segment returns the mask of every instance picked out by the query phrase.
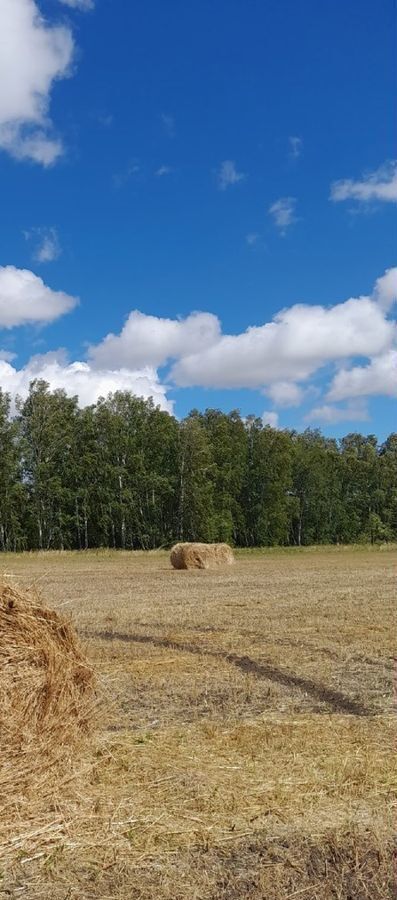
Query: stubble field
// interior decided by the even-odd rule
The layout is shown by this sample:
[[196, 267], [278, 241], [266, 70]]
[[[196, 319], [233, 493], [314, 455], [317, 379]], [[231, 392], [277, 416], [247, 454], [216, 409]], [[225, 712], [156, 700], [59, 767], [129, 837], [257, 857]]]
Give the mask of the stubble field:
[[333, 549], [294, 551], [239, 552], [233, 569], [214, 572], [174, 572], [165, 553], [85, 553], [1, 555], [0, 574], [25, 587], [35, 582], [47, 603], [72, 618], [98, 676], [98, 726], [81, 759], [76, 760], [76, 778], [60, 787], [50, 802], [40, 805], [40, 797], [15, 807], [15, 815], [0, 827], [0, 896], [55, 900], [283, 900], [384, 900], [395, 896], [392, 849], [397, 801], [395, 765], [396, 729], [394, 704], [396, 549]]

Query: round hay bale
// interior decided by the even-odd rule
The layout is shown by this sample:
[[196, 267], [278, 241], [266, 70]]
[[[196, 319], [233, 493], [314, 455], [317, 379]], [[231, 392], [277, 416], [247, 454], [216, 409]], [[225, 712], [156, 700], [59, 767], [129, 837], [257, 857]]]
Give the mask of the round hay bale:
[[0, 789], [2, 798], [42, 791], [51, 772], [50, 780], [59, 777], [74, 759], [74, 754], [90, 729], [94, 704], [94, 684], [93, 671], [85, 659], [72, 627], [63, 617], [42, 605], [37, 598], [0, 583]]
[[170, 559], [172, 566], [176, 569], [208, 569], [226, 565], [230, 565], [234, 563], [234, 557], [233, 552], [230, 546], [224, 543], [216, 543], [210, 544], [191, 542], [177, 543], [171, 550]]

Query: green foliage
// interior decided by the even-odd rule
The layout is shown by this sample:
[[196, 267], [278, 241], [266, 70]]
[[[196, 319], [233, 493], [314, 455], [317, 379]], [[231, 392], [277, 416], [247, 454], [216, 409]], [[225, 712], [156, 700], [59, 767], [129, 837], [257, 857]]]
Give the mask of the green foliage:
[[194, 411], [181, 422], [129, 392], [118, 392], [85, 409], [79, 409], [77, 401], [60, 390], [51, 392], [45, 381], [32, 382], [27, 400], [18, 403], [17, 416], [10, 416], [10, 398], [0, 390], [0, 550], [40, 549], [137, 548], [149, 549], [170, 545], [177, 540], [225, 541], [242, 547], [279, 546], [305, 546], [316, 543], [350, 543], [391, 541], [397, 539], [397, 435], [392, 433], [380, 447], [374, 435], [349, 434], [338, 443], [326, 438], [316, 429], [302, 433], [274, 430], [252, 415], [244, 420], [236, 410], [227, 415], [219, 410]]

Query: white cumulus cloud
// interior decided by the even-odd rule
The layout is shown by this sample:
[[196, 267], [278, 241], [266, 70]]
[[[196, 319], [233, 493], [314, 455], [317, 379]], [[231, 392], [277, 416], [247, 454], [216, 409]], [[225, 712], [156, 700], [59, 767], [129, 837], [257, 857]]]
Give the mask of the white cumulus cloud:
[[345, 407], [338, 407], [331, 404], [326, 404], [314, 408], [306, 415], [305, 420], [311, 422], [318, 422], [330, 425], [345, 421], [368, 421], [369, 418], [368, 411], [364, 403], [359, 402], [357, 403], [350, 403]]
[[[342, 367], [333, 378], [328, 395], [329, 399], [335, 401], [374, 395], [397, 397], [397, 351], [395, 347], [397, 336], [395, 322], [385, 319], [392, 329], [392, 346], [384, 348], [384, 350], [363, 355], [370, 357], [365, 365]], [[387, 270], [384, 275], [377, 279], [372, 297], [385, 316], [397, 299], [397, 266]]]
[[0, 0], [0, 35], [1, 41], [0, 64], [0, 147], [17, 159], [30, 159], [45, 166], [52, 165], [63, 151], [61, 139], [54, 137], [49, 112], [51, 90], [56, 79], [64, 78], [69, 74], [74, 48], [72, 33], [66, 25], [48, 25], [34, 0]]
[[[35, 377], [45, 378], [53, 387], [64, 387], [67, 392], [78, 395], [82, 404], [93, 402], [99, 396], [118, 389], [126, 389], [145, 397], [151, 396], [165, 409], [173, 408], [157, 370], [169, 365], [166, 381], [180, 387], [192, 387], [259, 390], [270, 398], [276, 408], [298, 406], [310, 396], [319, 396], [318, 388], [310, 382], [314, 375], [332, 364], [335, 372], [325, 398], [308, 415], [308, 420], [332, 423], [367, 418], [365, 397], [373, 395], [397, 396], [397, 377], [396, 323], [388, 314], [395, 296], [397, 269], [388, 269], [376, 282], [371, 295], [355, 297], [331, 306], [296, 304], [282, 310], [270, 321], [237, 334], [222, 333], [220, 322], [216, 315], [206, 312], [194, 312], [184, 318], [167, 318], [152, 316], [136, 310], [130, 313], [119, 334], [110, 333], [99, 343], [88, 348], [88, 360], [69, 361], [57, 353], [36, 357], [21, 369], [16, 368], [8, 351], [0, 353], [2, 385], [13, 394], [26, 392], [30, 380]], [[33, 272], [9, 266], [0, 268], [0, 328], [10, 328], [29, 323], [50, 322], [74, 308], [78, 300], [64, 292], [52, 290]], [[269, 421], [276, 427], [278, 411], [265, 411]]]
[[394, 267], [387, 270], [384, 275], [377, 279], [374, 290], [374, 295], [376, 300], [384, 311], [388, 311], [397, 300], [397, 267]]
[[288, 228], [298, 220], [295, 215], [296, 203], [296, 198], [292, 197], [284, 197], [279, 199], [270, 206], [268, 212], [272, 216], [275, 226], [280, 231], [281, 236], [285, 236]]
[[[62, 142], [53, 132], [53, 127], [49, 114], [51, 91], [56, 80], [69, 76], [74, 53], [74, 41], [70, 28], [62, 24], [48, 24], [35, 0], [0, 0], [0, 31], [1, 41], [0, 64], [0, 147], [18, 160], [29, 159], [45, 166], [52, 165], [63, 152]], [[93, 0], [60, 0], [66, 6], [84, 9], [93, 8]]]
[[246, 388], [263, 391], [277, 407], [299, 406], [306, 397], [311, 377], [328, 364], [343, 366], [355, 357], [376, 358], [386, 353], [392, 348], [395, 335], [395, 323], [386, 315], [394, 293], [395, 272], [390, 268], [376, 283], [371, 295], [353, 298], [329, 306], [297, 304], [281, 311], [270, 321], [237, 334], [222, 333], [220, 322], [214, 314], [200, 312], [192, 313], [184, 319], [174, 319], [151, 316], [136, 310], [131, 312], [120, 334], [110, 333], [98, 344], [89, 348], [89, 364], [96, 370], [121, 368], [138, 369], [146, 365], [157, 369], [171, 363], [169, 379], [180, 387], [197, 387], [221, 389], [237, 389]]
[[385, 353], [372, 358], [367, 365], [353, 367], [349, 369], [343, 368], [338, 371], [333, 380], [328, 395], [329, 399], [337, 401], [355, 397], [362, 397], [374, 395], [381, 395], [393, 397], [397, 397], [397, 350], [391, 349]]
[[145, 365], [157, 367], [165, 365], [168, 360], [181, 357], [187, 349], [191, 352], [199, 352], [219, 341], [220, 325], [217, 317], [209, 313], [192, 313], [186, 319], [174, 320], [147, 315], [136, 310], [131, 312], [120, 334], [116, 335], [109, 333], [100, 344], [91, 347], [89, 355], [93, 365], [98, 368], [117, 366], [138, 367]]
[[219, 189], [224, 191], [229, 187], [234, 185], [244, 180], [246, 176], [245, 173], [238, 172], [235, 161], [230, 160], [226, 160], [221, 163], [221, 165], [217, 175], [218, 185]]
[[353, 298], [329, 308], [299, 304], [284, 310], [275, 316], [272, 322], [259, 326], [251, 327], [239, 335], [223, 335], [216, 343], [200, 352], [188, 354], [186, 346], [185, 356], [176, 362], [171, 374], [178, 385], [226, 388], [256, 388], [281, 381], [303, 381], [328, 362], [340, 360], [352, 356], [370, 356], [380, 353], [391, 344], [394, 331], [393, 323], [387, 320], [378, 304], [370, 297]]
[[397, 203], [397, 160], [393, 160], [383, 165], [377, 170], [366, 175], [360, 180], [347, 179], [334, 182], [331, 187], [331, 199], [334, 201], [343, 201], [351, 199], [359, 202], [366, 203], [373, 201], [379, 201]]
[[29, 323], [50, 323], [71, 310], [76, 306], [78, 299], [61, 291], [55, 291], [48, 287], [42, 279], [29, 270], [19, 269], [13, 266], [0, 267], [0, 328], [10, 328]]
[[266, 389], [266, 393], [272, 400], [276, 406], [288, 407], [299, 406], [302, 402], [304, 395], [303, 389], [298, 385], [293, 382], [285, 381], [279, 381], [270, 386]]
[[86, 406], [96, 402], [101, 397], [119, 390], [126, 390], [146, 399], [152, 397], [155, 403], [168, 412], [173, 412], [173, 403], [167, 399], [165, 386], [160, 383], [156, 372], [148, 366], [139, 371], [127, 370], [121, 368], [113, 370], [94, 371], [88, 363], [79, 361], [69, 363], [64, 352], [59, 352], [33, 357], [25, 367], [18, 369], [6, 361], [0, 360], [0, 383], [4, 391], [10, 394], [14, 401], [16, 396], [26, 397], [31, 380], [42, 379], [49, 383], [52, 390], [63, 388], [69, 396], [78, 395], [80, 406]]

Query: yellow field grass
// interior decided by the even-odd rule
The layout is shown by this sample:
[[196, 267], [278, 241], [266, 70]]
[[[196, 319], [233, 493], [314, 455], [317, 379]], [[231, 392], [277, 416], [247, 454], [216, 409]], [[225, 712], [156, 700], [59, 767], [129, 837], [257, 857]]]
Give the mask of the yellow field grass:
[[47, 603], [71, 617], [99, 677], [98, 726], [85, 754], [76, 761], [76, 778], [61, 785], [50, 802], [18, 797], [0, 823], [0, 897], [136, 900], [360, 900], [381, 900], [395, 896], [391, 856], [396, 810], [397, 780], [394, 759], [396, 735], [392, 682], [395, 659], [395, 597], [396, 549], [340, 549], [238, 553], [233, 571], [173, 571], [166, 553], [67, 553], [4, 555], [0, 558], [0, 574], [25, 587], [36, 583]]

